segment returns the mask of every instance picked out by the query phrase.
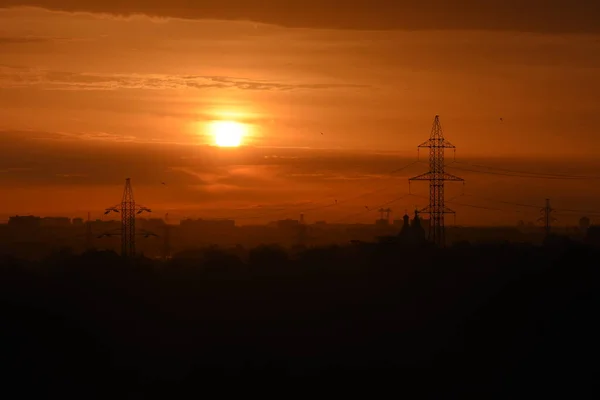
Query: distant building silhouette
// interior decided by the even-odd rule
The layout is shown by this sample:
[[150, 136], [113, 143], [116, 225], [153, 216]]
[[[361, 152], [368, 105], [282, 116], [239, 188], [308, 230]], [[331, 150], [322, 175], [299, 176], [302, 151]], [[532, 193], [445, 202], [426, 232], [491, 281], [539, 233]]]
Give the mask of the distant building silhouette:
[[180, 222], [180, 226], [185, 229], [208, 229], [206, 230], [215, 229], [230, 229], [235, 228], [235, 221], [226, 219], [222, 220], [185, 219]]
[[425, 241], [426, 234], [421, 222], [421, 219], [417, 210], [415, 210], [415, 214], [413, 219], [411, 223], [411, 228], [414, 236], [417, 241], [420, 242]]
[[590, 220], [589, 218], [584, 216], [585, 217], [580, 218], [579, 223], [579, 227], [580, 231], [584, 234], [587, 233], [588, 229], [590, 226]]
[[410, 218], [406, 213], [403, 217], [403, 224], [402, 228], [400, 232], [400, 237], [409, 237], [407, 236], [411, 235]]
[[80, 227], [84, 225], [84, 221], [83, 218], [77, 217], [78, 218], [73, 218], [71, 222], [73, 226]]
[[9, 227], [19, 229], [36, 229], [40, 227], [41, 223], [41, 218], [36, 216], [28, 215], [30, 216], [20, 216], [16, 215], [18, 216], [13, 216], [9, 218], [8, 225]]
[[403, 220], [403, 225], [399, 234], [399, 239], [402, 244], [414, 244], [423, 243], [426, 239], [426, 234], [424, 229], [422, 225], [421, 219], [417, 210], [415, 210], [414, 216], [412, 221], [410, 221], [410, 217], [406, 214], [404, 215]]
[[296, 229], [300, 224], [300, 220], [286, 219], [284, 220], [275, 221], [274, 224], [278, 229], [286, 230], [291, 229]]
[[45, 217], [40, 220], [40, 225], [44, 227], [50, 227], [57, 228], [55, 227], [67, 228], [71, 226], [71, 222], [70, 218], [66, 217]]

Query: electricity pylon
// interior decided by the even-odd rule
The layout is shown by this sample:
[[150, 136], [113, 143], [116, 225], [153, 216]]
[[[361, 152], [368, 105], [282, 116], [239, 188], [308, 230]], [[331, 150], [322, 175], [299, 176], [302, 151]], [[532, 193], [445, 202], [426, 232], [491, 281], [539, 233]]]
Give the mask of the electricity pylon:
[[455, 146], [445, 139], [439, 119], [436, 114], [429, 139], [417, 147], [422, 148], [429, 148], [429, 171], [425, 173], [409, 179], [409, 181], [429, 181], [430, 194], [429, 205], [419, 211], [430, 215], [429, 240], [440, 247], [445, 247], [445, 234], [444, 215], [450, 213], [455, 215], [455, 212], [445, 206], [444, 188], [444, 181], [464, 181], [464, 179], [445, 172], [445, 149], [450, 148], [455, 150]]
[[551, 208], [550, 203], [550, 199], [546, 199], [545, 207], [540, 210], [542, 214], [542, 216], [537, 220], [543, 222], [546, 236], [550, 235], [551, 231], [551, 226], [552, 222], [556, 221], [556, 219], [552, 217], [552, 212], [555, 210]]
[[[121, 255], [124, 257], [133, 257], [136, 253], [136, 243], [135, 238], [136, 234], [135, 221], [136, 215], [146, 212], [152, 212], [149, 208], [136, 204], [134, 198], [130, 178], [127, 178], [121, 202], [120, 204], [106, 209], [104, 215], [114, 212], [121, 214], [121, 227], [118, 233], [105, 233], [99, 237], [121, 235]], [[158, 236], [150, 232], [143, 232], [141, 233], [145, 237], [154, 236]]]

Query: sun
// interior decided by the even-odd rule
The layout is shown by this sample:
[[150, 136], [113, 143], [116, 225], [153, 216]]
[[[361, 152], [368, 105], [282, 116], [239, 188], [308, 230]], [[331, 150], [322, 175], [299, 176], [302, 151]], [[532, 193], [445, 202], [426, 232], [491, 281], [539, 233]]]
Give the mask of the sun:
[[246, 128], [244, 124], [232, 121], [215, 121], [210, 124], [210, 132], [214, 139], [215, 144], [220, 147], [237, 147], [241, 145], [246, 132]]

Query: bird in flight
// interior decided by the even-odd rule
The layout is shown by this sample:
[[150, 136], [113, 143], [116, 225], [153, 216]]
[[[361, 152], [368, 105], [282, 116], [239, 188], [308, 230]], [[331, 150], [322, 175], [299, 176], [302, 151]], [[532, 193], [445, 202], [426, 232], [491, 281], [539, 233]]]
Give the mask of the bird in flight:
[[503, 118], [501, 116], [500, 121], [503, 122]]

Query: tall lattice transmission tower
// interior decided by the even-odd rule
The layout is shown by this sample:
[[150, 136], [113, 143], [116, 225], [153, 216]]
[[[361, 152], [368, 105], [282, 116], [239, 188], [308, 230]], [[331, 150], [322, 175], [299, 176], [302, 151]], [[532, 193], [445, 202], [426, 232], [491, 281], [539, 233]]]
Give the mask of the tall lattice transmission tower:
[[464, 181], [464, 179], [445, 172], [445, 149], [455, 149], [455, 146], [445, 139], [438, 115], [436, 115], [433, 124], [430, 137], [427, 141], [418, 146], [420, 148], [429, 148], [429, 171], [425, 173], [409, 179], [409, 181], [429, 181], [430, 194], [428, 206], [420, 210], [420, 212], [430, 214], [429, 240], [442, 248], [445, 246], [445, 230], [444, 215], [450, 213], [454, 214], [455, 212], [445, 206], [444, 187], [445, 181]]
[[[136, 253], [136, 230], [135, 221], [136, 215], [145, 212], [151, 212], [151, 210], [143, 206], [136, 204], [134, 199], [131, 179], [127, 177], [125, 184], [121, 202], [120, 204], [106, 209], [105, 214], [113, 212], [120, 213], [121, 217], [121, 227], [118, 233], [106, 233], [100, 236], [108, 236], [121, 235], [121, 255], [124, 257], [133, 257]], [[145, 237], [157, 235], [149, 232], [142, 232]]]

